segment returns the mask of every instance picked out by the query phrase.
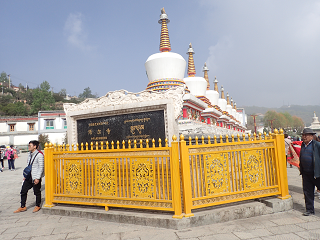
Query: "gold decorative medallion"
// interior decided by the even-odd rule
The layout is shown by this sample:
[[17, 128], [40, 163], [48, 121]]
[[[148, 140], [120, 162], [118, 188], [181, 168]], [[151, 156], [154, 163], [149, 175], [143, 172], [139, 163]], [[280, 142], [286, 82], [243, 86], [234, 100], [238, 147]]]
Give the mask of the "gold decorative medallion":
[[68, 194], [83, 194], [83, 171], [81, 161], [66, 161], [65, 164], [66, 164], [65, 171], [65, 185], [66, 183], [65, 192]]
[[104, 196], [116, 196], [116, 192], [117, 192], [116, 188], [117, 184], [116, 173], [116, 159], [102, 159], [104, 160], [100, 160], [96, 163], [97, 165], [96, 169], [97, 195]]

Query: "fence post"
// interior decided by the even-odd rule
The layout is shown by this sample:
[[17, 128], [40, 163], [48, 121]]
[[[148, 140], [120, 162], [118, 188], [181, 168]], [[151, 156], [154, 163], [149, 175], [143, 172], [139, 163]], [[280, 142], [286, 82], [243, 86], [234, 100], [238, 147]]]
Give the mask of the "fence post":
[[53, 158], [52, 154], [53, 154], [52, 144], [50, 142], [49, 146], [47, 142], [45, 145], [44, 153], [44, 157], [45, 175], [45, 203], [44, 207], [52, 207], [54, 206], [52, 202], [53, 188], [52, 174], [53, 168], [52, 164]]
[[171, 150], [172, 148], [171, 157], [171, 164], [172, 172], [171, 170], [172, 176], [172, 193], [174, 210], [175, 214], [172, 218], [176, 218], [180, 219], [183, 218], [182, 212], [181, 201], [181, 194], [180, 179], [179, 158], [179, 148], [177, 140], [177, 138], [174, 134], [172, 138], [173, 142], [171, 144]]
[[184, 136], [180, 134], [180, 144], [179, 142], [180, 148], [180, 153], [181, 169], [182, 179], [183, 195], [184, 209], [185, 217], [190, 217], [195, 215], [192, 212], [191, 214], [192, 202], [191, 184], [190, 169], [189, 156], [188, 149], [184, 140]]
[[273, 133], [275, 133], [276, 151], [278, 162], [279, 175], [280, 179], [279, 178], [280, 189], [281, 193], [279, 197], [281, 199], [287, 199], [291, 197], [289, 194], [288, 184], [287, 173], [285, 150], [284, 136], [283, 131], [284, 130], [280, 129], [280, 134], [276, 128]]

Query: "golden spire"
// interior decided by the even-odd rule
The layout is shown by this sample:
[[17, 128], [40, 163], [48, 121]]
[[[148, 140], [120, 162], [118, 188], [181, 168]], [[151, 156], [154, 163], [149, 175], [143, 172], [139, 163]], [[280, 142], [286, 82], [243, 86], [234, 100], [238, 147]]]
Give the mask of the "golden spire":
[[234, 107], [233, 100], [231, 96], [231, 105], [233, 109]]
[[224, 90], [223, 86], [221, 86], [221, 99], [225, 99]]
[[234, 109], [237, 110], [236, 103], [235, 101], [234, 104]]
[[204, 77], [207, 82], [207, 90], [211, 89], [210, 88], [210, 85], [208, 75], [209, 68], [208, 70], [207, 66], [205, 62], [203, 69], [204, 75]]
[[161, 28], [160, 45], [160, 49], [159, 47], [160, 52], [169, 52], [171, 51], [171, 47], [168, 30], [167, 25], [170, 21], [163, 7], [161, 10], [161, 13], [160, 18], [158, 22], [160, 25], [161, 23]]
[[188, 62], [188, 76], [190, 77], [194, 77], [196, 73], [195, 68], [193, 56], [193, 54], [195, 54], [192, 47], [192, 45], [190, 42], [189, 47], [187, 54], [189, 55]]
[[228, 91], [226, 96], [227, 98], [227, 105], [230, 105], [230, 101]]
[[214, 90], [219, 93], [218, 86], [218, 81], [215, 75], [214, 86]]

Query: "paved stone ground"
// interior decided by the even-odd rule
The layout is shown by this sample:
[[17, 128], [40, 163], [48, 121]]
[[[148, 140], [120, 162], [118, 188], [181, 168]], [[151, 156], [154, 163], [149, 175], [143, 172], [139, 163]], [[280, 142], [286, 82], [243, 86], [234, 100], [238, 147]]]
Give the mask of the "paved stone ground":
[[294, 210], [287, 212], [267, 215], [245, 219], [180, 230], [174, 230], [149, 227], [118, 223], [114, 223], [64, 216], [60, 216], [43, 214], [41, 210], [37, 213], [32, 213], [32, 210], [35, 205], [35, 198], [31, 189], [28, 196], [29, 200], [27, 204], [28, 211], [23, 213], [13, 214], [13, 211], [19, 207], [20, 197], [19, 193], [22, 181], [22, 171], [25, 165], [26, 159], [26, 154], [22, 154], [16, 162], [16, 171], [10, 171], [6, 168], [4, 172], [0, 173], [1, 190], [0, 193], [0, 239], [18, 239], [31, 240], [82, 239], [139, 240], [167, 239], [165, 240], [178, 239], [200, 240], [217, 239], [250, 239], [254, 240], [259, 239], [320, 239], [320, 199], [315, 200], [316, 216], [305, 217], [301, 215], [304, 210], [304, 201], [301, 186], [301, 178], [296, 168], [288, 168], [288, 175], [290, 192], [294, 201]]

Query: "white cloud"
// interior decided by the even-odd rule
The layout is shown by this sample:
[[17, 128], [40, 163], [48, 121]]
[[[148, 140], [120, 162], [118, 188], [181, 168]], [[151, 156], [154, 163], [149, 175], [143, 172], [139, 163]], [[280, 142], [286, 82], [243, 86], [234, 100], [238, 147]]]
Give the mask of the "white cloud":
[[92, 46], [91, 46], [86, 42], [87, 36], [83, 28], [83, 15], [80, 13], [70, 13], [64, 27], [65, 34], [67, 37], [68, 42], [75, 47], [79, 48], [79, 49], [87, 51], [92, 49]]

